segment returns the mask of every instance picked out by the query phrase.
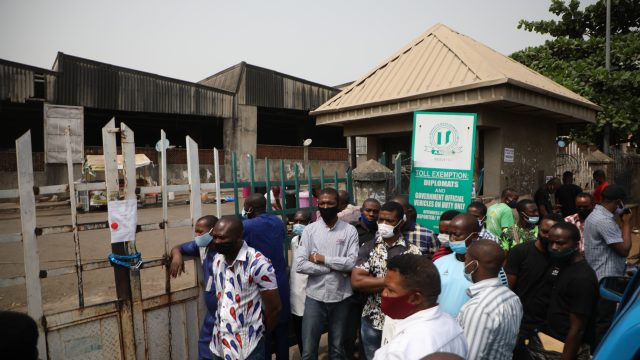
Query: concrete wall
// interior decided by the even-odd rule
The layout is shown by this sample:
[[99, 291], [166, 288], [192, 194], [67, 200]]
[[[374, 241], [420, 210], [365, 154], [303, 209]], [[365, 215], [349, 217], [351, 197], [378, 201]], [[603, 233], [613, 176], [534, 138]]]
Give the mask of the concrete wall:
[[[534, 193], [543, 183], [546, 176], [555, 176], [556, 141], [557, 128], [554, 120], [546, 118], [505, 111], [499, 109], [483, 108], [478, 111], [478, 126], [484, 134], [484, 151], [485, 169], [484, 196], [498, 196], [504, 187], [511, 187], [517, 190], [521, 195]], [[514, 163], [504, 162], [504, 148], [514, 148]]]
[[256, 155], [257, 141], [257, 106], [237, 105], [238, 112], [236, 118], [228, 118], [224, 120], [223, 129], [224, 134], [223, 138], [225, 153], [226, 176], [225, 181], [231, 181], [231, 153], [242, 154], [246, 155], [237, 157], [238, 173], [238, 178], [248, 178], [247, 154]]

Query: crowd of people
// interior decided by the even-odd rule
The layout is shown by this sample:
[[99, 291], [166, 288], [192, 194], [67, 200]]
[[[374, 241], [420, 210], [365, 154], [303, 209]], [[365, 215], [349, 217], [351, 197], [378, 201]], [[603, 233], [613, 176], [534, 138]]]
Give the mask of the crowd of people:
[[608, 184], [599, 171], [594, 176], [599, 183], [595, 194], [586, 193], [572, 182], [572, 173], [565, 173], [562, 180], [550, 179], [531, 199], [520, 199], [517, 191], [505, 188], [498, 202], [488, 208], [481, 202], [471, 202], [464, 213], [449, 210], [441, 215], [437, 233], [416, 223], [416, 210], [405, 197], [398, 196], [382, 204], [374, 198], [366, 199], [359, 207], [348, 203], [349, 194], [328, 187], [317, 192], [318, 213], [298, 210], [293, 217], [290, 242], [291, 260], [287, 267], [287, 229], [279, 216], [268, 213], [265, 197], [255, 193], [244, 200], [243, 218], [205, 216], [197, 221], [195, 239], [172, 249], [170, 271], [173, 277], [184, 271], [183, 256], [200, 257], [204, 274], [204, 298], [208, 311], [201, 329], [199, 348], [200, 359], [249, 359], [288, 359], [291, 328], [303, 360], [317, 359], [322, 334], [327, 333], [329, 359], [588, 359], [610, 326], [617, 305], [599, 296], [598, 284], [604, 277], [624, 275], [631, 246], [630, 211], [624, 206], [625, 192], [620, 186]]

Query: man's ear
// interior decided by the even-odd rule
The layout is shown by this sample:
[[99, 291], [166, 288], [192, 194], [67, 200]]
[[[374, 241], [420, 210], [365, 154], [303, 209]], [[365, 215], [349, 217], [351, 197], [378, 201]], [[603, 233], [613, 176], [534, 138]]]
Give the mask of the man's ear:
[[416, 291], [409, 297], [407, 301], [409, 304], [416, 305], [421, 304], [423, 301], [424, 297], [422, 293]]

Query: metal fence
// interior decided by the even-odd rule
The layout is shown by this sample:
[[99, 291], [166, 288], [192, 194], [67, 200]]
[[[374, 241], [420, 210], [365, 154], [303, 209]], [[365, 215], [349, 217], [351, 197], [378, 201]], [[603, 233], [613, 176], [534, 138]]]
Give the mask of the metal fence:
[[[284, 172], [283, 160], [280, 160], [280, 178], [272, 179], [269, 159], [265, 159], [265, 181], [255, 181], [253, 157], [249, 162], [249, 181], [239, 181], [236, 154], [231, 155], [232, 182], [220, 182], [218, 149], [213, 150], [215, 183], [201, 183], [197, 142], [186, 136], [188, 185], [167, 185], [166, 148], [161, 148], [159, 156], [160, 174], [158, 186], [136, 187], [135, 168], [135, 143], [133, 131], [123, 123], [117, 129], [113, 118], [102, 130], [105, 162], [105, 181], [96, 183], [79, 183], [74, 181], [71, 147], [67, 147], [68, 184], [34, 187], [30, 131], [16, 140], [19, 189], [0, 190], [0, 199], [20, 199], [21, 233], [0, 234], [0, 244], [22, 242], [24, 255], [25, 276], [0, 279], [0, 288], [26, 285], [27, 294], [27, 312], [37, 322], [40, 334], [38, 346], [41, 359], [196, 359], [199, 328], [206, 311], [200, 297], [200, 275], [196, 276], [196, 284], [185, 289], [173, 290], [171, 286], [168, 264], [170, 229], [189, 227], [192, 235], [196, 220], [202, 216], [201, 192], [215, 191], [217, 217], [221, 216], [222, 189], [233, 190], [235, 214], [240, 213], [239, 194], [240, 188], [248, 186], [252, 192], [258, 187], [281, 186], [282, 204], [286, 204], [286, 187], [291, 187], [295, 194], [295, 206], [276, 211], [268, 210], [285, 218], [300, 208], [300, 192], [306, 188], [309, 192], [308, 210], [315, 210], [310, 196], [313, 185], [343, 187], [352, 194], [351, 170], [339, 178], [337, 171], [327, 178], [322, 168], [318, 177], [313, 177], [311, 166], [307, 165], [306, 179], [300, 179], [300, 169], [296, 165], [292, 179], [287, 179]], [[113, 267], [106, 256], [100, 261], [84, 261], [81, 255], [80, 233], [109, 228], [108, 221], [78, 223], [77, 193], [92, 190], [106, 190], [108, 201], [142, 198], [147, 194], [160, 193], [162, 201], [162, 219], [157, 222], [137, 224], [137, 233], [148, 231], [162, 231], [163, 256], [155, 259], [144, 258], [144, 269], [164, 267], [164, 294], [143, 298], [142, 293], [141, 268], [113, 266], [117, 299], [95, 305], [85, 305], [84, 272]], [[43, 311], [41, 279], [72, 274], [77, 278], [77, 306], [71, 310], [48, 314]], [[72, 233], [74, 244], [74, 265], [41, 270], [37, 238], [44, 235]], [[36, 221], [36, 195], [61, 194], [69, 194], [71, 213], [69, 223], [38, 227]], [[190, 214], [188, 218], [170, 220], [168, 214], [168, 192], [188, 192]], [[129, 255], [137, 253], [135, 239], [121, 243], [111, 244], [112, 254]], [[122, 171], [118, 171], [116, 139], [120, 135], [123, 162]], [[194, 273], [199, 274], [200, 264], [194, 260]], [[165, 143], [166, 135], [161, 131], [161, 144]], [[267, 202], [270, 203], [270, 194], [267, 190]], [[120, 186], [120, 176], [124, 181], [124, 186]], [[284, 241], [287, 251], [289, 241]], [[69, 129], [65, 136], [72, 136]]]

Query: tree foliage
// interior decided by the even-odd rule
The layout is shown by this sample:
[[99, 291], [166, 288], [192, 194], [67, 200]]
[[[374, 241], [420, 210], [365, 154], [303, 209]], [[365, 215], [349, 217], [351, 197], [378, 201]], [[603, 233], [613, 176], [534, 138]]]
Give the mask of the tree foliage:
[[604, 109], [597, 115], [597, 123], [575, 132], [573, 136], [579, 141], [600, 144], [605, 125], [611, 125], [611, 143], [627, 142], [630, 135], [636, 143], [640, 140], [640, 0], [611, 0], [611, 72], [605, 69], [605, 41], [606, 1], [602, 0], [581, 10], [579, 0], [571, 0], [567, 3], [560, 0], [552, 0], [549, 10], [561, 20], [520, 21], [518, 28], [553, 36], [543, 46], [530, 47], [512, 54], [513, 58], [599, 105]]

